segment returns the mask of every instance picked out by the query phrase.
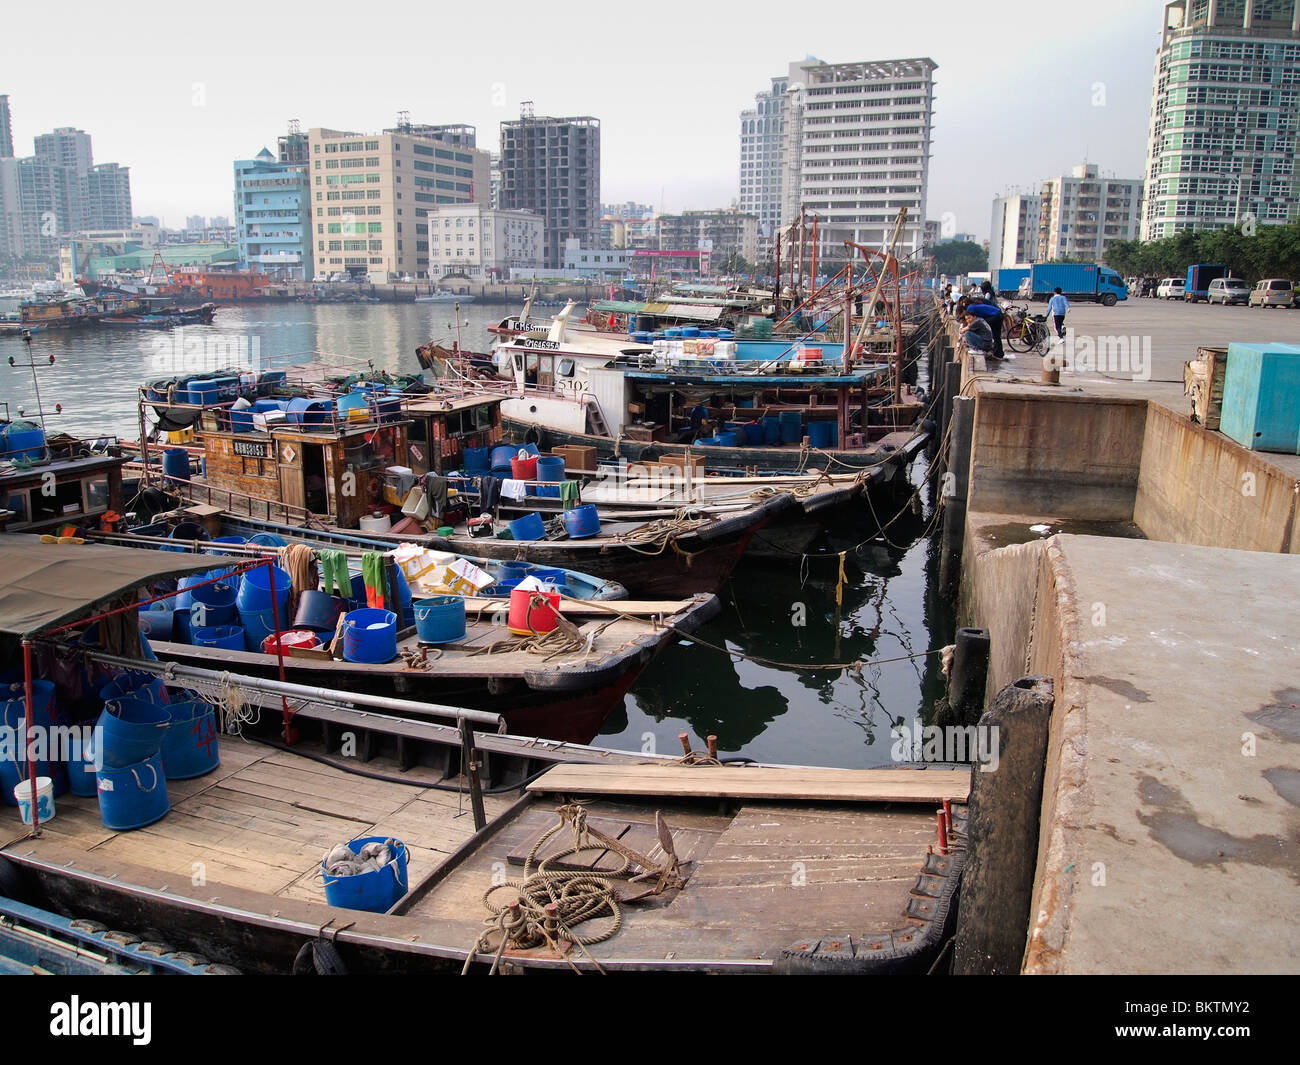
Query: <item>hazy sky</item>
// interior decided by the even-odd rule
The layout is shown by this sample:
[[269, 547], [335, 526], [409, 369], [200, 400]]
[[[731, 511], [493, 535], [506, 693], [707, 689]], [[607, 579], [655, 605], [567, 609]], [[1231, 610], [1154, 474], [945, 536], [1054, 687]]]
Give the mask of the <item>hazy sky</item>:
[[648, 6], [577, 0], [556, 6], [505, 0], [478, 5], [404, 2], [162, 5], [44, 4], [18, 0], [6, 6], [0, 49], [0, 93], [10, 94], [17, 154], [30, 154], [35, 134], [69, 124], [92, 134], [95, 160], [130, 165], [135, 214], [157, 214], [168, 225], [182, 225], [187, 214], [232, 215], [232, 161], [274, 146], [289, 121], [371, 132], [393, 124], [402, 109], [416, 122], [474, 124], [480, 148], [496, 149], [500, 120], [518, 117], [520, 101], [533, 100], [537, 114], [593, 115], [602, 121], [602, 201], [647, 201], [670, 211], [728, 205], [738, 194], [739, 112], [792, 61], [810, 55], [832, 62], [929, 56], [938, 63], [928, 218], [954, 213], [957, 230], [988, 237], [991, 198], [1013, 187], [1029, 187], [1086, 159], [1123, 178], [1142, 176], [1154, 64], [1163, 0], [1092, 0], [1083, 8], [1056, 2], [792, 4], [770, 0], [716, 4], [664, 0]]

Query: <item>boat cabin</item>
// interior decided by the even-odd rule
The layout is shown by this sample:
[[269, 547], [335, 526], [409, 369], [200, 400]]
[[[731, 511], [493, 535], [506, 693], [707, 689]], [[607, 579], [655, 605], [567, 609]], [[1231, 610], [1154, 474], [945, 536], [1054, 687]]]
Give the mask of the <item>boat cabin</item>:
[[471, 394], [455, 396], [434, 394], [408, 399], [404, 413], [410, 421], [408, 429], [408, 465], [415, 474], [440, 473], [463, 468], [465, 450], [489, 448], [502, 441], [500, 395]]
[[111, 512], [123, 512], [122, 467], [128, 460], [124, 456], [111, 454], [105, 444], [94, 445], [61, 434], [50, 437], [37, 446], [23, 445], [23, 451], [0, 451], [0, 531], [38, 534], [56, 531], [66, 525], [84, 525]]

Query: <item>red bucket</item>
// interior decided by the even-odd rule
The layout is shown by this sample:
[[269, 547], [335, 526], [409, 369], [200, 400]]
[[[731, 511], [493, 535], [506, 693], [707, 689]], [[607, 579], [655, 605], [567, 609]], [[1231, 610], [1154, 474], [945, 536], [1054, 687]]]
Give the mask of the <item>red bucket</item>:
[[558, 591], [546, 592], [516, 588], [511, 592], [508, 628], [514, 634], [526, 636], [549, 633], [557, 627], [560, 610], [560, 595]]
[[537, 480], [537, 456], [530, 455], [524, 458], [517, 457], [511, 458], [511, 467], [514, 480]]
[[[312, 631], [298, 630], [293, 630], [281, 633], [278, 639], [279, 650], [283, 653], [288, 655], [290, 647], [309, 648], [317, 646], [321, 640], [318, 633]], [[264, 639], [262, 646], [263, 653], [277, 654], [277, 637], [273, 634]]]

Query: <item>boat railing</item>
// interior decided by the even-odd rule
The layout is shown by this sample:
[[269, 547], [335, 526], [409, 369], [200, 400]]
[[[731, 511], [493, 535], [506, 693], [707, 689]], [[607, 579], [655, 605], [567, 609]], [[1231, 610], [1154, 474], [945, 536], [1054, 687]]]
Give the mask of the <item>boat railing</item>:
[[326, 528], [326, 523], [322, 519], [305, 508], [279, 501], [213, 485], [203, 481], [196, 481], [163, 473], [159, 475], [164, 486], [196, 503], [205, 503], [210, 506], [219, 505], [213, 501], [225, 498], [221, 508], [237, 515], [298, 525], [305, 528]]

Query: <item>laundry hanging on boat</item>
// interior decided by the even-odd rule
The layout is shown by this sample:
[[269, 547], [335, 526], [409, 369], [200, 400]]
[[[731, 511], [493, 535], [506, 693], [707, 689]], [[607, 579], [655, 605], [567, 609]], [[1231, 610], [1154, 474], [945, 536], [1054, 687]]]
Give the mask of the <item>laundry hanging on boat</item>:
[[520, 501], [524, 500], [527, 493], [527, 486], [525, 481], [513, 479], [505, 479], [501, 486], [501, 498], [506, 499]]
[[490, 475], [484, 475], [478, 478], [479, 502], [480, 513], [485, 513], [495, 508], [499, 502], [501, 481], [500, 479]]
[[318, 578], [315, 549], [304, 544], [292, 544], [281, 550], [283, 568], [289, 573], [292, 585], [290, 609], [290, 616], [294, 613], [298, 601], [303, 592], [316, 589], [319, 583]]
[[366, 552], [362, 559], [362, 573], [366, 588], [367, 606], [378, 609], [384, 609], [386, 585], [385, 568], [385, 555], [380, 552]]
[[424, 483], [424, 491], [430, 507], [430, 514], [439, 518], [448, 505], [448, 487], [446, 478], [436, 473], [425, 474]]
[[560, 496], [564, 510], [570, 510], [577, 506], [581, 501], [579, 481], [567, 480], [560, 483]]
[[319, 557], [323, 587], [325, 593], [348, 597], [352, 596], [347, 556], [342, 550], [328, 549], [319, 551]]

